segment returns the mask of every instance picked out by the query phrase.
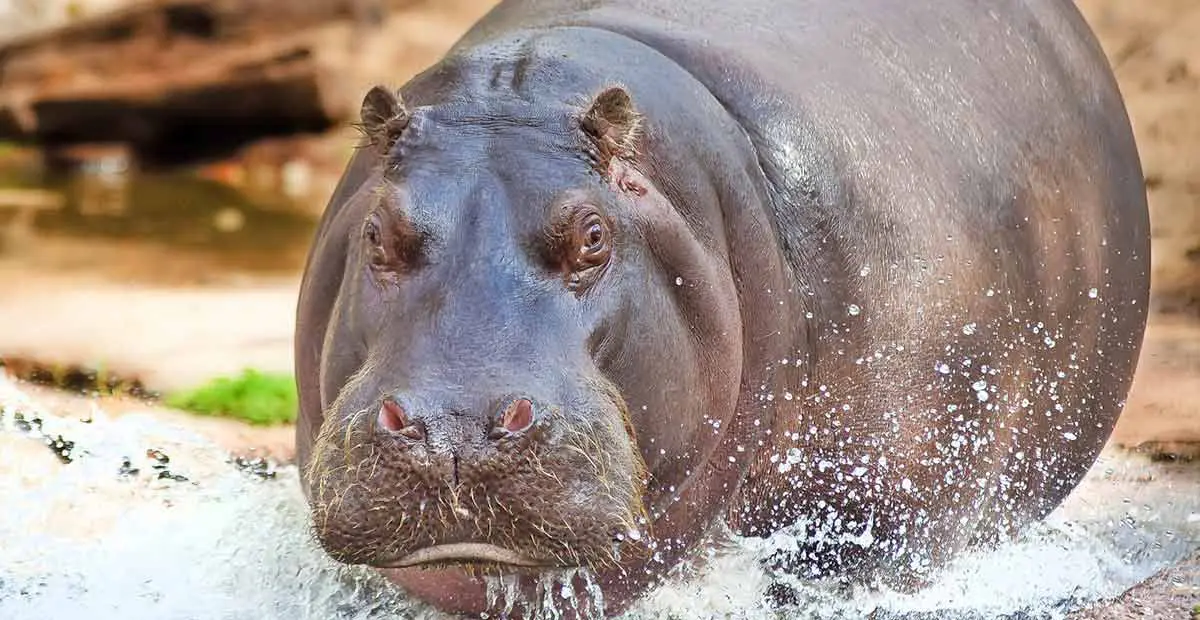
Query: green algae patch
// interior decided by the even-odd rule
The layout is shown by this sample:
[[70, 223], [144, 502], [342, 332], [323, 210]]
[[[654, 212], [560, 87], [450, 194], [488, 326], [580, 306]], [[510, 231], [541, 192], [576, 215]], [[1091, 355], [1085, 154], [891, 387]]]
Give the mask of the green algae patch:
[[240, 376], [217, 378], [194, 390], [175, 393], [167, 396], [165, 403], [171, 407], [196, 414], [236, 419], [258, 426], [268, 426], [293, 423], [296, 418], [298, 403], [295, 380], [291, 375], [267, 373], [247, 368]]

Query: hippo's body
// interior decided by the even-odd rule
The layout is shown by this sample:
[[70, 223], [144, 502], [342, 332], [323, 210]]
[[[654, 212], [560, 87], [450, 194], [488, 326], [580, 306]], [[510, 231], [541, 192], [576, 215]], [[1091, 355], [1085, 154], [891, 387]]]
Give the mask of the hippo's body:
[[320, 541], [338, 559], [381, 567], [411, 591], [447, 609], [481, 611], [484, 586], [459, 565], [522, 573], [582, 564], [597, 571], [611, 612], [621, 609], [694, 548], [717, 520], [750, 537], [790, 528], [802, 543], [785, 565], [804, 576], [872, 577], [910, 586], [964, 547], [1013, 533], [1057, 506], [1092, 464], [1122, 410], [1141, 345], [1148, 300], [1149, 230], [1141, 169], [1123, 103], [1103, 54], [1073, 4], [1067, 0], [935, 1], [507, 0], [482, 20], [440, 62], [393, 94], [376, 88], [364, 101], [364, 141], [331, 201], [313, 248], [300, 299], [296, 357], [302, 408], [297, 441]]

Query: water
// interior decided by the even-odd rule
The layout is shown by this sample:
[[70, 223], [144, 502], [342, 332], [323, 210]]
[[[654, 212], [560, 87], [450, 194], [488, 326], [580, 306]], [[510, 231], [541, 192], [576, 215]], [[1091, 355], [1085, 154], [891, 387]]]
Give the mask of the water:
[[[437, 618], [436, 612], [408, 599], [368, 571], [339, 565], [325, 557], [310, 538], [295, 468], [232, 462], [222, 450], [182, 428], [166, 425], [147, 415], [108, 416], [97, 408], [89, 421], [54, 417], [29, 400], [16, 385], [0, 377], [0, 451], [6, 455], [0, 467], [0, 619], [68, 618], [179, 620]], [[711, 561], [696, 575], [679, 575], [628, 613], [625, 618], [733, 618], [756, 620], [783, 618], [991, 618], [1055, 619], [1089, 601], [1115, 595], [1200, 546], [1200, 471], [1107, 452], [1068, 502], [1026, 538], [990, 552], [963, 557], [933, 586], [913, 597], [872, 591], [841, 594], [833, 587], [797, 583], [759, 568], [758, 558], [788, 540], [734, 541], [729, 549], [710, 551]], [[543, 591], [551, 598], [563, 587], [549, 579]], [[34, 415], [44, 419], [40, 427], [29, 425]]]
[[271, 192], [245, 191], [192, 170], [146, 171], [126, 170], [124, 160], [114, 157], [75, 169], [47, 171], [32, 165], [0, 161], [0, 187], [47, 203], [32, 211], [0, 201], [0, 257], [22, 260], [27, 268], [38, 272], [59, 271], [75, 274], [86, 270], [125, 282], [202, 284], [231, 274], [294, 276], [301, 268], [318, 220], [309, 207]]

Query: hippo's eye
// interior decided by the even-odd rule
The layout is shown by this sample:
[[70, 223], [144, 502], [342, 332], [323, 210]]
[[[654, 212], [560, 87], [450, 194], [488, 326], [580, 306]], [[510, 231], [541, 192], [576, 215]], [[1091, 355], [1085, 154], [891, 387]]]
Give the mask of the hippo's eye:
[[376, 276], [393, 282], [400, 275], [422, 266], [424, 257], [425, 236], [411, 226], [407, 221], [398, 218], [392, 214], [373, 214], [363, 226], [362, 233], [366, 248], [367, 265]]
[[598, 215], [593, 214], [583, 220], [581, 234], [582, 242], [581, 252], [583, 256], [594, 256], [605, 252], [607, 244], [607, 237], [603, 222]]
[[576, 228], [574, 238], [577, 255], [572, 261], [575, 271], [591, 270], [607, 263], [610, 253], [609, 233], [606, 223], [600, 215], [594, 212], [585, 212], [584, 216], [577, 219]]
[[561, 266], [568, 290], [581, 294], [602, 277], [612, 253], [611, 243], [612, 235], [608, 221], [599, 212], [589, 207], [567, 207], [552, 236], [554, 242], [548, 246], [554, 252], [552, 260]]
[[363, 234], [368, 246], [368, 254], [372, 267], [380, 267], [386, 260], [386, 250], [383, 248], [381, 231], [377, 222], [372, 219], [368, 221], [364, 228]]

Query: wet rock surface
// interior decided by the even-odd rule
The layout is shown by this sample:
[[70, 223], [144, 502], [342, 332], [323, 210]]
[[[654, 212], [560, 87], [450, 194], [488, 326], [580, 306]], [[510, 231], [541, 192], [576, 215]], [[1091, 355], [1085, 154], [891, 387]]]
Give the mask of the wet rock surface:
[[1069, 616], [1069, 620], [1129, 620], [1149, 618], [1159, 619], [1200, 620], [1200, 552], [1172, 567], [1167, 568], [1133, 588], [1111, 603], [1098, 605]]

